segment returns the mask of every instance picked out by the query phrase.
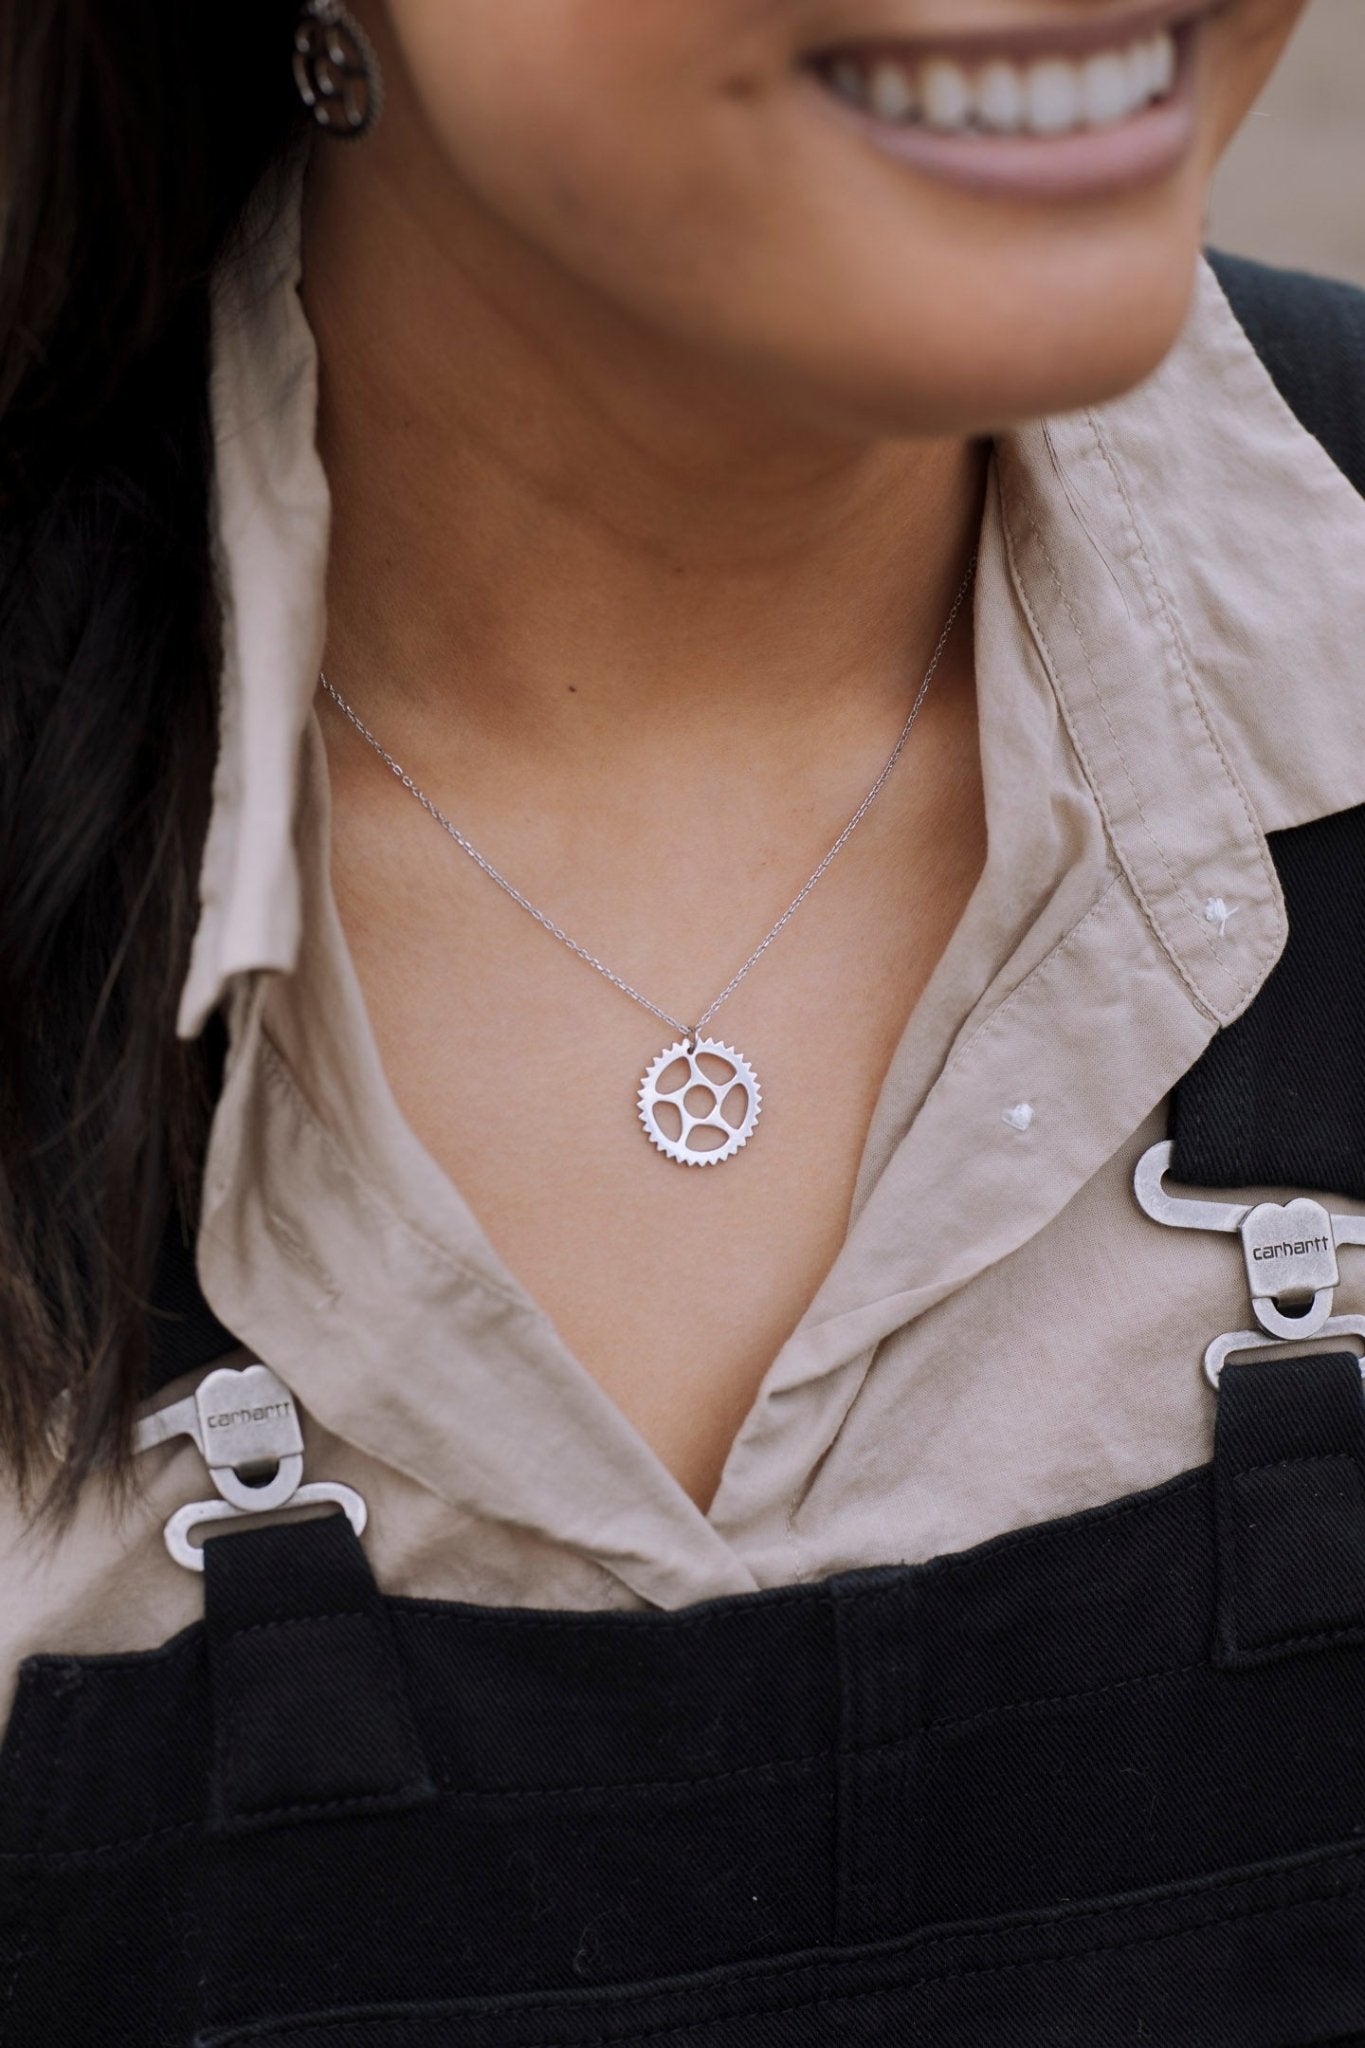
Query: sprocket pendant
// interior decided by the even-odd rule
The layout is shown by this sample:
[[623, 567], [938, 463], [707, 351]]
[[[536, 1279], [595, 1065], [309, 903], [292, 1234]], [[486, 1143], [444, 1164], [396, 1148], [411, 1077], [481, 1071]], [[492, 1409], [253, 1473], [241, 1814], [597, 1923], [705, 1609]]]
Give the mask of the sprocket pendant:
[[761, 1110], [761, 1093], [756, 1073], [747, 1060], [733, 1048], [715, 1039], [681, 1039], [661, 1051], [644, 1076], [638, 1094], [639, 1117], [652, 1144], [670, 1159], [687, 1166], [712, 1166], [730, 1159], [750, 1140]]

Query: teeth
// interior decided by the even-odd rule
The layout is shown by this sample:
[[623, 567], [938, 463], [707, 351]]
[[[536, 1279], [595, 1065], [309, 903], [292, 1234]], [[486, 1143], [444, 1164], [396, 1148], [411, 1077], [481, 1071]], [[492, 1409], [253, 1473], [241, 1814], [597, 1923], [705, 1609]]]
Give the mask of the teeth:
[[1131, 91], [1136, 95], [1150, 95], [1156, 92], [1158, 85], [1156, 55], [1151, 41], [1136, 45], [1128, 54], [1127, 59]]
[[925, 122], [932, 127], [945, 130], [963, 129], [968, 125], [973, 111], [973, 91], [967, 72], [954, 62], [938, 58], [923, 64], [920, 76]]
[[1023, 74], [1017, 66], [1004, 61], [996, 61], [987, 65], [979, 74], [976, 83], [976, 111], [981, 124], [988, 129], [1015, 133], [1023, 127], [1027, 105], [1027, 96]]
[[839, 96], [890, 123], [923, 125], [946, 133], [975, 128], [993, 133], [1050, 136], [1115, 125], [1169, 95], [1175, 84], [1178, 66], [1176, 39], [1171, 32], [1161, 32], [1137, 42], [1079, 60], [1053, 56], [1022, 64], [1000, 56], [973, 67], [943, 56], [899, 60], [883, 55], [870, 62], [849, 51], [820, 68], [823, 79]]
[[892, 121], [901, 121], [917, 111], [918, 101], [905, 67], [889, 61], [882, 61], [875, 65], [870, 76], [868, 95], [871, 108], [880, 118]]
[[1132, 109], [1136, 95], [1135, 65], [1121, 55], [1107, 54], [1092, 59], [1081, 68], [1080, 96], [1082, 111], [1087, 124], [1096, 127], [1105, 126], [1126, 118]]
[[1177, 54], [1175, 40], [1170, 33], [1162, 33], [1153, 37], [1149, 46], [1151, 59], [1151, 81], [1154, 97], [1166, 97], [1173, 90], [1177, 75]]
[[1043, 135], [1055, 135], [1071, 131], [1079, 124], [1082, 98], [1080, 73], [1074, 63], [1058, 59], [1035, 63], [1026, 74], [1027, 111], [1025, 124], [1032, 133]]

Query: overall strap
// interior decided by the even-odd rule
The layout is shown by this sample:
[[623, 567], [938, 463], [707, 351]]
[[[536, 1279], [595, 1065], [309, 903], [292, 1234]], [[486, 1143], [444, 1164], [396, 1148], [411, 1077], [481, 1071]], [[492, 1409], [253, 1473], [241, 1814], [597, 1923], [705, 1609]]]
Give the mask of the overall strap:
[[[1175, 1093], [1172, 1110], [1173, 1177], [1187, 1184], [1223, 1189], [1287, 1186], [1365, 1200], [1365, 806], [1270, 836], [1270, 847], [1286, 900], [1290, 935], [1282, 958], [1243, 1017], [1221, 1031]], [[1273, 1353], [1226, 1366], [1220, 1378], [1214, 1469], [1218, 1589], [1214, 1657], [1224, 1668], [1242, 1668], [1365, 1642], [1365, 1416], [1360, 1361], [1348, 1353], [1279, 1357]], [[1213, 264], [1230, 302], [1289, 406], [1365, 496], [1365, 292], [1217, 255]]]
[[418, 1733], [388, 1610], [350, 1523], [341, 1515], [211, 1537], [204, 1545], [206, 1627], [215, 1735], [210, 1803], [212, 1824], [223, 1833], [260, 1829], [301, 1820], [406, 1809], [434, 1797], [435, 1790]]
[[1217, 1526], [1218, 1598], [1215, 1658], [1224, 1667], [1244, 1667], [1365, 1639], [1365, 1415], [1360, 1362], [1348, 1353], [1311, 1357], [1263, 1357], [1249, 1363], [1228, 1365], [1220, 1379], [1214, 1476]]
[[[1175, 1094], [1171, 1125], [1175, 1179], [1196, 1186], [1294, 1185], [1365, 1200], [1365, 811], [1365, 806], [1270, 836], [1270, 846], [1286, 899], [1290, 935], [1283, 957], [1246, 1013], [1217, 1036]], [[1288, 403], [1360, 493], [1365, 496], [1365, 291], [1216, 254], [1212, 263], [1236, 314]]]

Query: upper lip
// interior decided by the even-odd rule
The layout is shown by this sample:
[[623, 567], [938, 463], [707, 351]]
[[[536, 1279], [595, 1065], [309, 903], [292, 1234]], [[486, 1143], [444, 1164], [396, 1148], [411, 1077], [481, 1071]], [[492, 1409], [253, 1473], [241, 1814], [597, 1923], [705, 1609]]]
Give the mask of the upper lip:
[[969, 65], [997, 57], [1022, 60], [1048, 56], [1082, 56], [1127, 45], [1161, 32], [1181, 29], [1213, 12], [1221, 0], [1206, 0], [1202, 7], [1189, 0], [1166, 0], [1166, 4], [1096, 12], [1084, 20], [1061, 20], [1011, 28], [1003, 25], [972, 31], [923, 32], [913, 36], [874, 30], [824, 38], [812, 58], [856, 50], [860, 55], [917, 56], [947, 56]]

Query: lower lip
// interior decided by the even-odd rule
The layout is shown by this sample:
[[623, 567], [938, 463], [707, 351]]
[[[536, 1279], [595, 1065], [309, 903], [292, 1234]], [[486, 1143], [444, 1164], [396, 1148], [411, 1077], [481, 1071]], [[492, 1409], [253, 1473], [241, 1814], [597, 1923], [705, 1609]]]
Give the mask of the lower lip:
[[843, 115], [878, 151], [934, 178], [978, 194], [1027, 202], [1057, 202], [1110, 196], [1158, 183], [1181, 168], [1195, 142], [1198, 25], [1192, 24], [1179, 31], [1179, 70], [1171, 95], [1126, 120], [1105, 128], [1074, 131], [1060, 136], [994, 135], [979, 131], [946, 132], [886, 122], [843, 100], [815, 79], [812, 87], [837, 116]]

